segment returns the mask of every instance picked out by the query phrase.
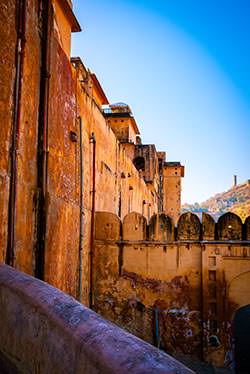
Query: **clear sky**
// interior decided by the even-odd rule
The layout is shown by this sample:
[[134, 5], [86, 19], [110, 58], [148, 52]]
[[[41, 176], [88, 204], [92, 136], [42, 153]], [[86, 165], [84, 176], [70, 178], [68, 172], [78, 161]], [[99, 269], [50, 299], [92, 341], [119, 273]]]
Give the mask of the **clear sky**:
[[73, 35], [72, 55], [81, 57], [85, 65], [96, 73], [110, 102], [125, 102], [130, 105], [140, 130], [143, 143], [154, 143], [159, 151], [166, 151], [168, 161], [181, 161], [185, 166], [185, 177], [183, 181], [182, 202], [200, 202], [231, 187], [233, 174], [237, 174], [240, 183], [250, 178], [250, 0], [80, 0], [74, 0], [74, 10], [84, 32]]

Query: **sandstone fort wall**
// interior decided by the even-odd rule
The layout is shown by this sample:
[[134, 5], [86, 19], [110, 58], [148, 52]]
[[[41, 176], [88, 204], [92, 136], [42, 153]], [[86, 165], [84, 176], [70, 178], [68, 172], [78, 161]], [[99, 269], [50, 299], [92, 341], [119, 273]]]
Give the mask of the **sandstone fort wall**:
[[226, 352], [231, 349], [231, 325], [235, 312], [241, 307], [250, 303], [250, 295], [248, 290], [250, 278], [250, 259], [249, 216], [243, 225], [239, 217], [231, 212], [221, 216], [217, 223], [207, 214], [203, 214], [202, 222], [193, 213], [186, 213], [181, 216], [175, 229], [170, 218], [163, 214], [152, 217], [148, 226], [145, 218], [140, 214], [133, 212], [127, 215], [122, 222], [114, 214], [98, 212], [96, 216], [96, 224], [94, 264], [95, 273], [94, 290], [95, 299], [94, 308], [101, 314], [142, 338], [161, 347], [167, 351], [176, 354], [181, 353], [203, 358], [219, 366], [223, 365]]

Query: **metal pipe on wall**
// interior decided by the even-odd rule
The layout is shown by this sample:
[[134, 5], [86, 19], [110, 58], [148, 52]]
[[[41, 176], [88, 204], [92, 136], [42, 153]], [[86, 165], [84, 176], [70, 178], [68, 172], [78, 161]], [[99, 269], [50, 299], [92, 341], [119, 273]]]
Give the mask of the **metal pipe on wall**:
[[94, 133], [92, 132], [90, 139], [90, 143], [94, 144], [93, 145], [92, 162], [92, 203], [91, 218], [91, 222], [90, 243], [90, 248], [89, 257], [90, 265], [89, 267], [90, 271], [90, 275], [89, 280], [90, 278], [89, 291], [89, 307], [92, 308], [93, 306], [93, 266], [94, 244], [94, 237], [95, 205], [95, 188], [96, 166], [96, 141]]
[[160, 348], [160, 344], [159, 327], [159, 311], [157, 306], [153, 308], [153, 312], [154, 328], [153, 333], [154, 331], [154, 345], [158, 348]]
[[20, 129], [21, 97], [22, 89], [23, 70], [24, 54], [25, 41], [26, 23], [26, 0], [19, 0], [17, 11], [18, 26], [17, 35], [16, 58], [16, 74], [14, 94], [14, 106], [13, 127], [12, 134], [11, 157], [11, 164], [10, 187], [9, 201], [8, 224], [8, 235], [6, 257], [6, 263], [12, 266], [15, 266], [15, 248], [16, 234], [15, 230], [16, 224], [16, 206], [17, 184], [17, 155], [19, 143]]
[[204, 252], [206, 248], [204, 244], [201, 244], [200, 247], [200, 302], [201, 300], [200, 309], [200, 314], [201, 318], [200, 318], [201, 338], [201, 348], [200, 359], [203, 360], [204, 360], [204, 350], [205, 346], [204, 341], [205, 336], [204, 331], [204, 324], [205, 320], [204, 309], [204, 283], [203, 274]]
[[79, 121], [80, 141], [80, 220], [79, 241], [79, 264], [78, 285], [78, 298], [79, 302], [81, 302], [82, 296], [82, 265], [83, 249], [84, 227], [84, 173], [83, 152], [83, 148], [82, 127], [82, 119], [83, 118], [79, 117]]

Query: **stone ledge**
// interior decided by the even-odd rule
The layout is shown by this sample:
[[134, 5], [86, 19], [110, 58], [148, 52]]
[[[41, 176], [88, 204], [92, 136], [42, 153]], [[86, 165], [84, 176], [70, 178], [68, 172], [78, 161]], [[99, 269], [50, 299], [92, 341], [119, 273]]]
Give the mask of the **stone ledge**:
[[171, 357], [147, 343], [124, 331], [113, 324], [105, 320], [94, 312], [85, 307], [74, 299], [55, 288], [26, 274], [20, 272], [4, 264], [0, 264], [0, 328], [1, 332], [0, 351], [4, 357], [11, 358], [12, 363], [20, 373], [37, 372], [41, 374], [50, 373], [56, 374], [62, 373], [73, 374], [84, 373], [121, 374], [149, 373], [182, 374], [193, 372]]

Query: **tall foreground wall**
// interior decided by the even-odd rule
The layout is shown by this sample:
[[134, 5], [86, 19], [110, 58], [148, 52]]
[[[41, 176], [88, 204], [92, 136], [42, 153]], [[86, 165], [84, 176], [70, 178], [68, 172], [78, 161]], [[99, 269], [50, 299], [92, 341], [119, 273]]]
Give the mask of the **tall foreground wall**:
[[[26, 271], [30, 271], [32, 264], [32, 256], [25, 257], [21, 255], [26, 250], [32, 254], [34, 221], [33, 200], [36, 195], [35, 187], [37, 178], [36, 169], [36, 156], [37, 130], [36, 124], [38, 120], [39, 99], [40, 70], [39, 66], [41, 58], [40, 49], [40, 41], [38, 25], [38, 18], [35, 12], [37, 5], [34, 0], [29, 0], [26, 7], [32, 10], [27, 11], [26, 17], [25, 46], [25, 57], [23, 61], [23, 65], [19, 68], [22, 72], [22, 83], [23, 92], [19, 99], [22, 110], [19, 114], [19, 127], [17, 131], [17, 158], [18, 168], [17, 172], [18, 186], [16, 193], [16, 215], [21, 218], [16, 223], [16, 230], [18, 238], [16, 242], [16, 256], [21, 267]], [[0, 117], [1, 121], [0, 132], [0, 213], [1, 217], [0, 238], [1, 247], [0, 260], [5, 259], [8, 242], [8, 215], [11, 178], [11, 157], [14, 153], [13, 144], [13, 121], [18, 108], [15, 99], [16, 94], [17, 56], [17, 34], [18, 28], [17, 1], [3, 1], [0, 7], [1, 58], [0, 71], [1, 82], [0, 99]], [[23, 206], [27, 214], [24, 215]]]
[[2, 44], [2, 51], [0, 69], [1, 79], [0, 116], [1, 120], [0, 135], [1, 142], [0, 173], [0, 209], [1, 213], [0, 261], [4, 261], [27, 273], [35, 275], [59, 287], [70, 294], [77, 295], [79, 223], [79, 179], [77, 168], [79, 148], [70, 139], [70, 131], [74, 130], [76, 121], [75, 102], [75, 80], [67, 53], [69, 46], [63, 48], [64, 42], [58, 25], [63, 23], [70, 37], [71, 31], [80, 30], [67, 1], [53, 1], [43, 2], [38, 0], [12, 1], [7, 0], [2, 2], [0, 8]]
[[[71, 2], [66, 0], [3, 0], [0, 5], [1, 56], [0, 71], [1, 84], [0, 101], [0, 261], [6, 262], [27, 273], [38, 277], [89, 304], [89, 256], [93, 223], [90, 216], [94, 210], [106, 210], [118, 214], [122, 218], [131, 210], [142, 212], [148, 217], [158, 210], [158, 196], [146, 183], [128, 156], [125, 145], [120, 143], [103, 115], [101, 96], [97, 94], [101, 89], [97, 80], [84, 66], [79, 58], [70, 60], [70, 48], [71, 32], [81, 30], [71, 8]], [[95, 161], [93, 164], [94, 148], [91, 138], [95, 138]], [[81, 191], [83, 197], [83, 205], [81, 210]], [[80, 135], [80, 120], [82, 124], [82, 132]], [[93, 207], [93, 193], [95, 197]], [[81, 153], [83, 158], [81, 165]]]
[[139, 213], [129, 213], [121, 223], [116, 215], [99, 211], [96, 215], [94, 266], [94, 309], [104, 316], [138, 336], [161, 347], [167, 351], [175, 354], [182, 353], [205, 359], [218, 366], [222, 366], [227, 351], [231, 350], [231, 325], [235, 312], [242, 306], [250, 304], [249, 284], [250, 280], [250, 218], [242, 225], [240, 218], [234, 214], [228, 213], [221, 217], [217, 223], [208, 215], [204, 213], [202, 223], [195, 214], [187, 213], [181, 216], [175, 230], [170, 218], [164, 215], [152, 217], [149, 226]]

